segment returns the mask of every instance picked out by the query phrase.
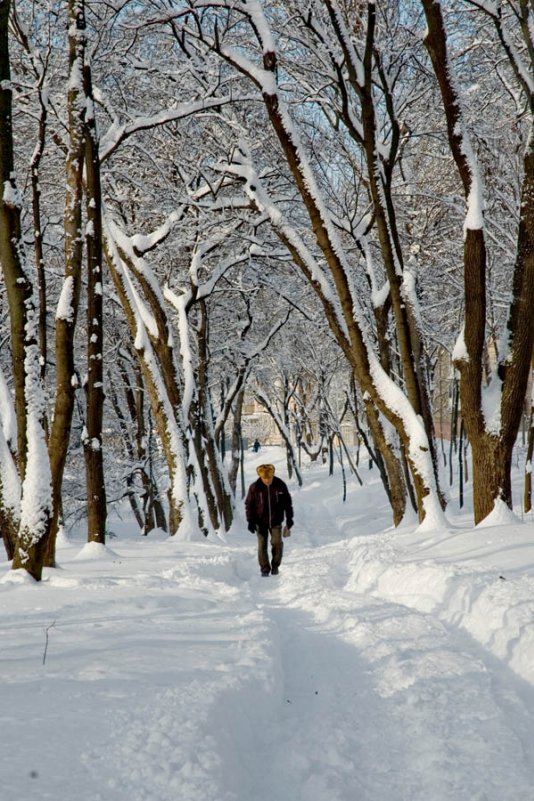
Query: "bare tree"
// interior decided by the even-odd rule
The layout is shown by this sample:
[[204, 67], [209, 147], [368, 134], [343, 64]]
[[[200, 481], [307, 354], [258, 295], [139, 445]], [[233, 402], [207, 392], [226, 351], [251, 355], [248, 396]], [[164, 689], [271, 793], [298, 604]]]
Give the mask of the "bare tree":
[[45, 545], [51, 522], [50, 469], [45, 440], [44, 419], [45, 408], [41, 380], [38, 328], [38, 320], [21, 231], [21, 202], [15, 178], [12, 118], [12, 96], [8, 34], [10, 2], [0, 4], [0, 183], [3, 192], [0, 201], [0, 252], [2, 256], [2, 269], [6, 285], [11, 327], [12, 366], [15, 384], [15, 404], [18, 434], [16, 452], [17, 467], [22, 485], [20, 506], [15, 502], [20, 485], [13, 469], [14, 465], [3, 430], [0, 436], [0, 457], [2, 461], [2, 478], [0, 482], [0, 519], [8, 552], [12, 552], [14, 569], [24, 569], [37, 580], [41, 578]]
[[48, 541], [46, 561], [50, 567], [55, 564], [55, 543], [61, 507], [61, 490], [70, 436], [77, 384], [74, 351], [74, 339], [78, 314], [83, 264], [82, 208], [83, 200], [83, 172], [85, 160], [85, 119], [86, 107], [83, 76], [86, 40], [84, 0], [69, 0], [68, 11], [69, 51], [68, 118], [68, 150], [66, 162], [66, 193], [64, 215], [64, 279], [56, 314], [55, 360], [56, 364], [56, 385], [53, 417], [49, 439], [49, 448], [52, 476], [54, 520], [52, 530]]
[[[400, 287], [398, 246], [391, 226], [392, 210], [384, 200], [384, 192], [395, 157], [395, 136], [388, 146], [391, 164], [385, 156], [380, 164], [375, 163], [378, 149], [375, 133], [376, 122], [367, 118], [376, 111], [368, 94], [376, 77], [373, 69], [375, 13], [374, 4], [368, 4], [368, 18], [363, 30], [363, 55], [358, 55], [336, 9], [330, 4], [335, 33], [342, 46], [341, 56], [353, 71], [356, 94], [364, 100], [362, 114], [364, 118], [363, 141], [369, 160], [369, 173], [385, 175], [385, 183], [375, 188], [375, 215], [379, 202], [383, 221], [381, 227], [383, 247], [395, 276], [395, 286], [388, 289], [396, 297], [392, 307], [398, 312], [397, 335], [401, 341], [401, 356], [406, 394], [387, 372], [373, 349], [365, 316], [355, 291], [350, 260], [337, 230], [337, 222], [326, 203], [310, 159], [303, 145], [298, 128], [278, 84], [279, 57], [275, 39], [260, 3], [250, 6], [243, 3], [215, 4], [225, 6], [225, 18], [218, 21], [216, 31], [208, 26], [218, 13], [205, 17], [203, 10], [211, 4], [202, 3], [196, 15], [194, 5], [189, 15], [195, 19], [194, 25], [183, 24], [184, 36], [200, 40], [206, 48], [216, 52], [234, 69], [248, 78], [261, 96], [270, 123], [307, 215], [314, 242], [322, 264], [270, 194], [251, 150], [242, 143], [225, 170], [242, 180], [248, 197], [258, 213], [268, 217], [274, 230], [291, 254], [295, 263], [316, 291], [335, 337], [350, 363], [362, 388], [376, 408], [396, 429], [410, 465], [421, 520], [432, 509], [432, 516], [440, 516], [440, 494], [436, 478], [435, 450], [431, 442], [432, 430], [423, 372], [420, 366], [420, 346], [415, 344], [416, 299], [408, 279]], [[395, 523], [404, 515], [406, 494], [400, 463], [387, 437], [380, 435], [380, 420], [375, 414], [377, 444], [388, 454], [384, 460], [390, 473], [390, 484], [398, 488], [392, 496]], [[257, 61], [243, 55], [232, 45], [233, 15], [249, 24], [249, 46], [256, 46]]]
[[517, 81], [526, 98], [530, 129], [523, 165], [523, 181], [515, 263], [513, 271], [512, 294], [505, 334], [489, 387], [485, 388], [486, 313], [487, 305], [487, 251], [484, 218], [484, 199], [477, 158], [463, 117], [462, 102], [455, 83], [441, 4], [430, 0], [421, 0], [429, 28], [425, 40], [441, 92], [450, 148], [463, 186], [467, 207], [464, 229], [464, 325], [453, 355], [460, 377], [461, 408], [473, 454], [474, 509], [475, 522], [479, 522], [491, 512], [497, 499], [502, 499], [508, 506], [512, 504], [511, 477], [512, 452], [520, 424], [534, 341], [534, 185], [534, 82], [532, 76], [534, 50], [531, 36], [533, 13], [530, 4], [521, 1], [511, 19], [519, 29], [527, 65], [511, 42], [503, 17], [500, 3], [469, 3], [480, 8], [493, 20], [504, 51], [510, 60]]

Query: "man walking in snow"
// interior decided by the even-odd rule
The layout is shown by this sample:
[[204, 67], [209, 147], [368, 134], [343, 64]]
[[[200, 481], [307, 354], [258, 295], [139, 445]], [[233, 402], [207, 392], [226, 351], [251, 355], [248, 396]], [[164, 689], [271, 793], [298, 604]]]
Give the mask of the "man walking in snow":
[[[282, 558], [283, 551], [282, 528], [284, 517], [286, 522], [283, 535], [288, 536], [293, 523], [293, 510], [291, 496], [285, 483], [274, 475], [275, 469], [272, 464], [263, 464], [257, 467], [258, 480], [250, 485], [245, 502], [246, 515], [249, 532], [257, 534], [258, 546], [258, 560], [262, 576], [277, 575]], [[271, 562], [268, 553], [268, 543], [269, 533], [271, 538]]]

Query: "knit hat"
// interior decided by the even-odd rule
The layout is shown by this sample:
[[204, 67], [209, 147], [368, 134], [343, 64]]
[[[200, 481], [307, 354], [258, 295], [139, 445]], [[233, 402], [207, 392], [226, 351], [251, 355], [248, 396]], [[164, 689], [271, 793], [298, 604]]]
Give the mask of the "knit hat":
[[269, 479], [273, 477], [275, 472], [275, 467], [271, 464], [263, 464], [257, 467], [257, 474], [263, 479]]

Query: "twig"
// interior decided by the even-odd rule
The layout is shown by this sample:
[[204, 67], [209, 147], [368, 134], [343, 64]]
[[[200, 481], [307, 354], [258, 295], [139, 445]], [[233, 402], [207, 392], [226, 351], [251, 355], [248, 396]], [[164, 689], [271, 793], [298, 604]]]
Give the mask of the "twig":
[[42, 665], [45, 665], [48, 646], [49, 638], [49, 630], [55, 626], [56, 621], [54, 620], [52, 624], [45, 628], [45, 646], [43, 656]]

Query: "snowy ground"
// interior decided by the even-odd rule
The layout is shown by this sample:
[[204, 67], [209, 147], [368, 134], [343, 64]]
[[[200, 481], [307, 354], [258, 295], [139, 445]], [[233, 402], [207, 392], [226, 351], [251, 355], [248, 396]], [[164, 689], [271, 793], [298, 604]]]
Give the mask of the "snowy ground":
[[[302, 490], [291, 484], [297, 518], [278, 577], [261, 578], [256, 564], [255, 538], [246, 531], [241, 514], [227, 542], [178, 543], [159, 535], [141, 538], [124, 522], [110, 525], [117, 533], [105, 549], [74, 538], [59, 547], [59, 570], [49, 571], [40, 585], [0, 564], [0, 798], [4, 801], [410, 801], [534, 801], [534, 528], [532, 519], [523, 521], [496, 514], [491, 525], [472, 530], [468, 513], [454, 518], [448, 531], [417, 533], [415, 524], [398, 531], [389, 530], [389, 509], [373, 473], [363, 473], [364, 488], [351, 481], [347, 502], [342, 504], [339, 474], [330, 479], [321, 465], [305, 469]], [[247, 457], [247, 480], [252, 482], [256, 463], [274, 460], [281, 478], [286, 478], [280, 451], [272, 449]]]

